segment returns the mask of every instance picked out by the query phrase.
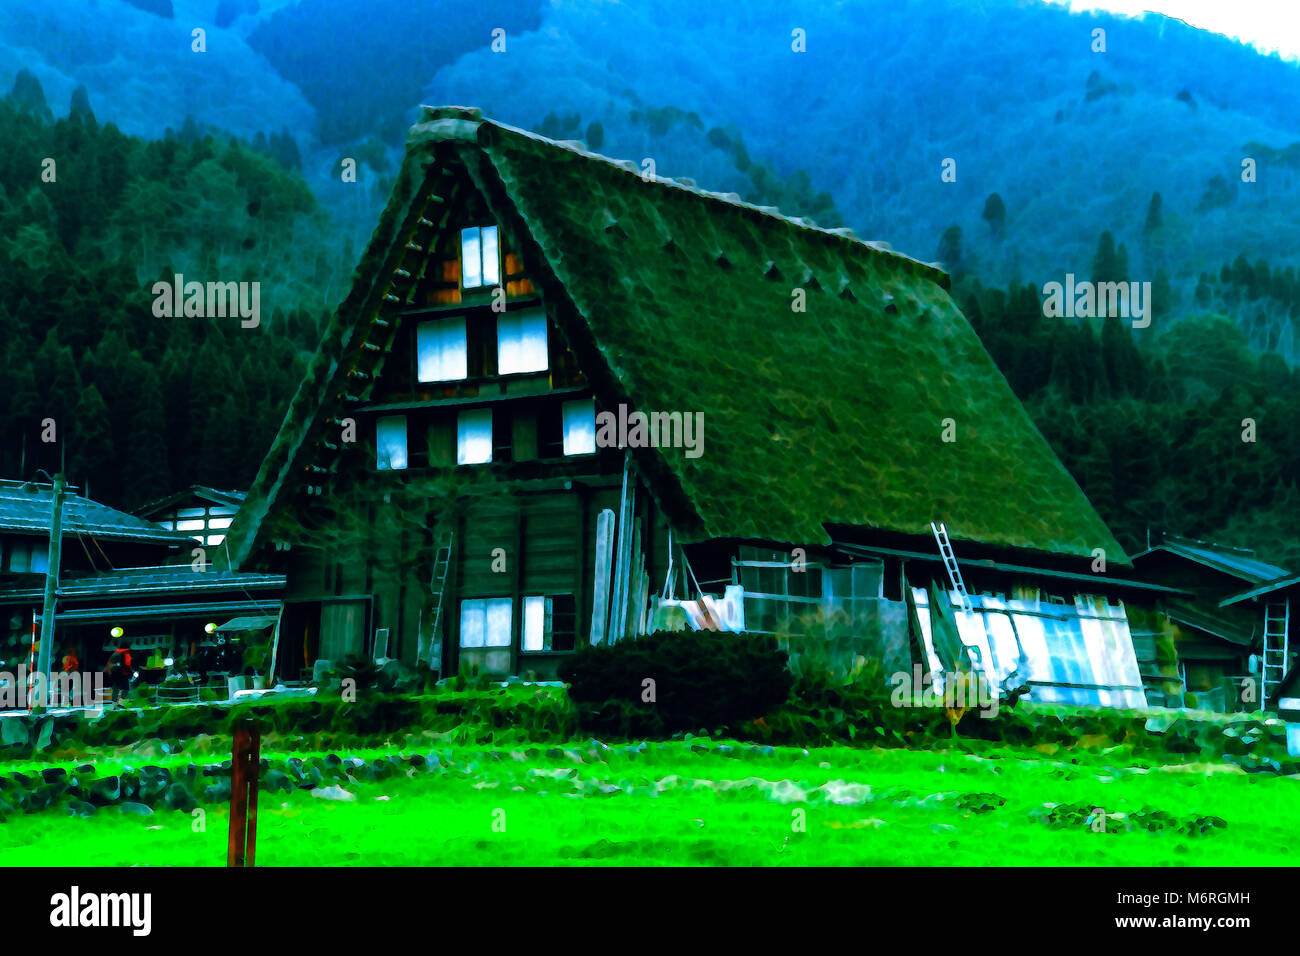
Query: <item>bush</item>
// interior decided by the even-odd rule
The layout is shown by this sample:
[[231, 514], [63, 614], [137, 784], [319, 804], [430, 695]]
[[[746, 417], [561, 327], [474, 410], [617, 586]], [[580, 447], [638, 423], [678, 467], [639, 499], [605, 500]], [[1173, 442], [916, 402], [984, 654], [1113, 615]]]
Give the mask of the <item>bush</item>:
[[626, 736], [657, 737], [687, 731], [713, 731], [765, 716], [786, 702], [792, 683], [786, 656], [772, 636], [709, 631], [661, 632], [600, 647], [585, 646], [560, 666], [559, 677], [570, 685], [569, 694], [583, 729]]

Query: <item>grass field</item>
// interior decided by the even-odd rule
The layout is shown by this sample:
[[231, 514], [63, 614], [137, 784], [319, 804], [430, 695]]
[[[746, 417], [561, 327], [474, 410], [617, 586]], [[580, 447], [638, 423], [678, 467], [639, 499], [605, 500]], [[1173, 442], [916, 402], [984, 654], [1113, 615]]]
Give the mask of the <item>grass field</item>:
[[[690, 740], [609, 747], [590, 743], [528, 748], [434, 747], [443, 769], [375, 782], [343, 784], [354, 800], [328, 800], [303, 790], [261, 794], [256, 861], [260, 866], [401, 865], [1112, 865], [1287, 866], [1296, 864], [1300, 780], [1269, 774], [1245, 774], [1226, 764], [1156, 765], [1132, 758], [1126, 751], [945, 750], [764, 748], [742, 742]], [[142, 818], [107, 808], [84, 820], [56, 810], [12, 818], [0, 827], [0, 866], [225, 865], [226, 807], [207, 804], [201, 832], [190, 814], [162, 809]], [[1086, 818], [1095, 807], [1108, 814], [1105, 833]]]

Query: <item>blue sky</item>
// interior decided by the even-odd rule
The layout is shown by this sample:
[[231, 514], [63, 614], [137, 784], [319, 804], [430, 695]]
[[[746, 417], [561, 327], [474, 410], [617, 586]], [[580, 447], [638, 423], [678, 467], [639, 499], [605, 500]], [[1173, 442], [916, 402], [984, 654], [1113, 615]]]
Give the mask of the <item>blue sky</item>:
[[1043, 0], [1046, 2], [1067, 5], [1076, 10], [1105, 10], [1138, 17], [1145, 11], [1152, 11], [1183, 20], [1193, 26], [1225, 35], [1253, 45], [1266, 52], [1277, 51], [1286, 58], [1300, 58], [1300, 2], [1296, 0]]

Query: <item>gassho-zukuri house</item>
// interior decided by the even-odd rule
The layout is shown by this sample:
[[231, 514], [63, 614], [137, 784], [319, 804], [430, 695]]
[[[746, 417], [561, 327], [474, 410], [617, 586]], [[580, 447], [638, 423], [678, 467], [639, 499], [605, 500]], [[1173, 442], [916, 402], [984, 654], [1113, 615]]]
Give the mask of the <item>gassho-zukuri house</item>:
[[[426, 108], [411, 133], [395, 189], [357, 272], [225, 542], [233, 568], [287, 576], [277, 675], [293, 680], [306, 661], [360, 654], [426, 663], [435, 671], [549, 679], [574, 648], [676, 625], [786, 634], [819, 624], [867, 636], [890, 670], [951, 670], [965, 653], [1001, 683], [1029, 684], [1036, 699], [1123, 706], [1145, 703], [1123, 602], [1168, 590], [1124, 579], [1129, 559], [1037, 430], [948, 294], [944, 272], [878, 244], [668, 178], [483, 118], [474, 108]], [[962, 586], [947, 569], [939, 541], [950, 541]]]

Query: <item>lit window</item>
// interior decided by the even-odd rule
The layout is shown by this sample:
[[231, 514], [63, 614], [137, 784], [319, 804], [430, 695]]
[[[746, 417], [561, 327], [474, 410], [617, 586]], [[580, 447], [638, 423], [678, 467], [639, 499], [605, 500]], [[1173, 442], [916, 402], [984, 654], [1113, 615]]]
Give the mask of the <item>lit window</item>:
[[466, 326], [464, 318], [450, 318], [420, 324], [417, 329], [417, 374], [419, 381], [426, 382], [459, 380], [467, 378], [467, 345]]
[[501, 315], [498, 321], [498, 370], [500, 374], [506, 374], [544, 371], [548, 368], [547, 328], [546, 313], [542, 310], [528, 310]]
[[182, 520], [177, 522], [177, 530], [182, 531], [186, 531], [205, 530], [206, 525], [204, 521], [200, 519], [195, 519], [191, 520]]
[[491, 647], [510, 647], [511, 641], [512, 598], [471, 599], [461, 600], [460, 646], [464, 648]]
[[583, 399], [563, 403], [562, 409], [563, 427], [563, 451], [565, 455], [575, 455], [592, 454], [596, 451], [595, 436], [595, 406], [594, 399]]
[[221, 544], [225, 536], [224, 534], [217, 534], [207, 536], [207, 545], [217, 545]]
[[405, 416], [388, 416], [379, 418], [376, 423], [377, 467], [381, 470], [400, 470], [407, 468], [407, 444], [406, 421]]
[[573, 595], [526, 596], [523, 603], [523, 619], [522, 650], [532, 652], [573, 650], [575, 642], [576, 612]]
[[208, 522], [209, 529], [221, 529], [230, 527], [234, 518], [226, 517], [211, 517]]
[[465, 289], [497, 285], [500, 281], [499, 250], [497, 226], [463, 228], [461, 235], [462, 271], [462, 284]]
[[462, 411], [458, 417], [458, 465], [491, 463], [493, 446], [491, 409], [484, 408]]

